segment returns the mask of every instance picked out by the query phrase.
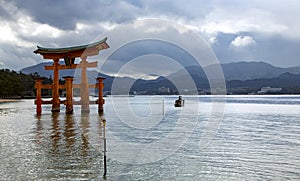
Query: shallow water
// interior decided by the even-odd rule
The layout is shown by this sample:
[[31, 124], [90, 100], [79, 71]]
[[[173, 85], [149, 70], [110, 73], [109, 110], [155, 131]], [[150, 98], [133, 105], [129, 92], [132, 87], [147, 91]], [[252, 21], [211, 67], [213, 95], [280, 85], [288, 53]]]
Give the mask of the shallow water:
[[206, 96], [184, 96], [186, 103], [185, 108], [174, 108], [173, 103], [177, 96], [136, 96], [134, 97], [106, 97], [105, 115], [100, 118], [97, 114], [97, 106], [91, 105], [91, 114], [80, 115], [80, 106], [75, 106], [75, 115], [65, 115], [63, 105], [59, 114], [51, 114], [51, 106], [43, 106], [43, 113], [39, 118], [35, 114], [35, 107], [32, 100], [26, 100], [19, 102], [0, 104], [0, 170], [1, 180], [58, 180], [96, 180], [103, 179], [103, 119], [106, 119], [107, 159], [107, 180], [240, 180], [300, 180], [300, 96]]

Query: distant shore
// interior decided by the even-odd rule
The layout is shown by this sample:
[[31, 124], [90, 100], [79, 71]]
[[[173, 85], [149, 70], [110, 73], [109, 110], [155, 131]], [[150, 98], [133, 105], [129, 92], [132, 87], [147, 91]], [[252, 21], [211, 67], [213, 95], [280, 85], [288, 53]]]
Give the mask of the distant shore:
[[0, 103], [14, 102], [18, 102], [21, 100], [17, 99], [0, 99]]

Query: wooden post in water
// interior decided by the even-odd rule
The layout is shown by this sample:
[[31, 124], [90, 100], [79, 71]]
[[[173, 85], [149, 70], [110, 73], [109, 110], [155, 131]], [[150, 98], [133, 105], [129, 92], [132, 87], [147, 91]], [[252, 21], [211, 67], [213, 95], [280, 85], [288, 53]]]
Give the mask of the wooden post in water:
[[67, 77], [63, 77], [66, 81], [65, 85], [66, 89], [66, 99], [65, 103], [66, 107], [66, 114], [72, 114], [73, 112], [73, 86], [72, 88], [73, 77], [71, 76], [65, 76]]
[[59, 59], [52, 59], [54, 60], [53, 69], [53, 76], [52, 93], [52, 110], [50, 111], [55, 112], [60, 112], [60, 108], [59, 91], [59, 68], [58, 70], [59, 63]]
[[81, 112], [86, 112], [86, 113], [90, 112], [89, 105], [89, 94], [88, 79], [86, 73], [87, 63], [88, 63], [86, 59], [88, 58], [85, 56], [80, 58], [82, 59], [81, 63], [81, 70], [82, 68], [81, 77], [81, 83], [80, 87], [81, 97]]
[[97, 79], [98, 83], [97, 82], [98, 90], [98, 101], [97, 99], [98, 107], [98, 111], [99, 115], [102, 115], [104, 113], [103, 106], [104, 102], [103, 95], [103, 91], [104, 85], [103, 80], [105, 80], [105, 78], [98, 77]]
[[41, 107], [42, 103], [41, 93], [42, 87], [42, 78], [36, 78], [35, 89], [36, 87], [36, 98], [35, 102], [36, 106], [36, 111], [37, 115], [41, 115], [42, 111], [42, 105]]
[[105, 119], [102, 119], [103, 125], [103, 135], [104, 145], [103, 143], [104, 149], [104, 170], [103, 177], [106, 178], [107, 170], [106, 154], [106, 137], [105, 133], [106, 121]]

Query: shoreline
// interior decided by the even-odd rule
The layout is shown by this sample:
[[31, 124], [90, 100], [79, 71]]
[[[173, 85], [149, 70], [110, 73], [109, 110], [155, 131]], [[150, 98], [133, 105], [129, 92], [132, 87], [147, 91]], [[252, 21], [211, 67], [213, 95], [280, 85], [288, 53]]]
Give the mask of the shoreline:
[[16, 99], [1, 99], [0, 97], [0, 103], [4, 103], [13, 102], [19, 102], [22, 100]]

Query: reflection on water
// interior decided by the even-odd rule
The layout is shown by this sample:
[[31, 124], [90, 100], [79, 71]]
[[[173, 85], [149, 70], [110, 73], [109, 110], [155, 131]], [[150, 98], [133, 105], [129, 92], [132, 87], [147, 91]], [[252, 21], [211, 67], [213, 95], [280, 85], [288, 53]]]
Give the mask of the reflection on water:
[[[165, 97], [165, 114], [162, 120], [149, 129], [132, 128], [113, 114], [114, 111], [109, 98], [106, 99], [105, 110], [105, 118], [107, 122], [107, 132], [127, 142], [147, 144], [151, 144], [168, 136], [172, 132], [185, 130], [176, 128], [176, 122], [179, 116], [189, 125], [195, 117], [199, 120], [189, 137], [187, 142], [169, 156], [156, 162], [144, 164], [128, 164], [119, 162], [116, 158], [112, 157], [113, 153], [126, 157], [136, 157], [116, 146], [111, 137], [107, 137], [108, 145], [107, 159], [108, 171], [107, 180], [258, 180], [300, 180], [300, 114], [300, 96], [265, 97], [235, 96], [227, 98], [224, 117], [216, 134], [208, 147], [204, 149], [199, 149], [199, 142], [209, 120], [212, 100], [209, 96], [195, 99], [195, 97], [185, 97], [187, 111], [180, 115], [180, 109], [174, 109], [173, 104], [177, 97]], [[42, 116], [34, 116], [35, 108], [30, 99], [22, 102], [5, 104], [0, 104], [0, 180], [102, 180], [103, 170], [103, 117], [99, 117], [97, 113], [97, 107], [91, 107], [91, 114], [82, 114], [66, 115], [63, 111], [59, 113], [50, 113], [51, 107], [44, 107]], [[151, 102], [147, 96], [140, 97], [130, 97], [130, 103], [136, 114], [144, 116], [148, 110], [143, 107]], [[195, 108], [194, 104], [199, 103], [200, 115], [191, 114]], [[125, 98], [118, 98], [118, 103], [123, 104]], [[75, 106], [75, 113], [80, 113], [80, 108]], [[151, 155], [156, 156], [160, 147]], [[161, 100], [156, 103], [161, 108]], [[127, 111], [121, 114], [126, 117]]]
[[[98, 137], [102, 130], [102, 122], [100, 117], [86, 114], [82, 115], [67, 115], [63, 113], [44, 114], [36, 117], [33, 114], [27, 113], [20, 117], [1, 119], [1, 131], [0, 135], [1, 141], [1, 151], [0, 155], [1, 161], [0, 171], [1, 179], [8, 180], [57, 179], [75, 179], [88, 180], [95, 179], [97, 180], [102, 179], [101, 173], [103, 173], [103, 161], [101, 160], [102, 150], [96, 150], [93, 146], [89, 144], [89, 135], [91, 130], [90, 125], [97, 125]], [[101, 145], [101, 136], [98, 141]]]
[[[47, 174], [46, 178], [76, 178], [91, 179], [100, 178], [101, 173], [102, 161], [100, 159], [101, 150], [95, 150], [89, 143], [89, 138], [90, 124], [99, 124], [98, 128], [102, 127], [101, 122], [97, 119], [90, 119], [90, 114], [76, 115], [66, 115], [62, 113], [52, 113], [54, 114], [41, 116], [37, 122], [37, 129], [40, 123], [44, 127], [43, 132], [43, 143], [36, 146], [43, 150], [47, 161], [42, 164], [46, 166], [44, 169]], [[51, 122], [49, 125], [49, 117], [51, 117]], [[97, 130], [101, 133], [102, 129]]]
[[89, 147], [89, 137], [88, 132], [90, 127], [89, 118], [89, 114], [85, 113], [82, 113], [80, 122], [81, 124], [81, 131], [82, 137], [81, 135], [82, 140], [81, 138], [82, 144], [82, 155], [83, 155], [87, 156]]

